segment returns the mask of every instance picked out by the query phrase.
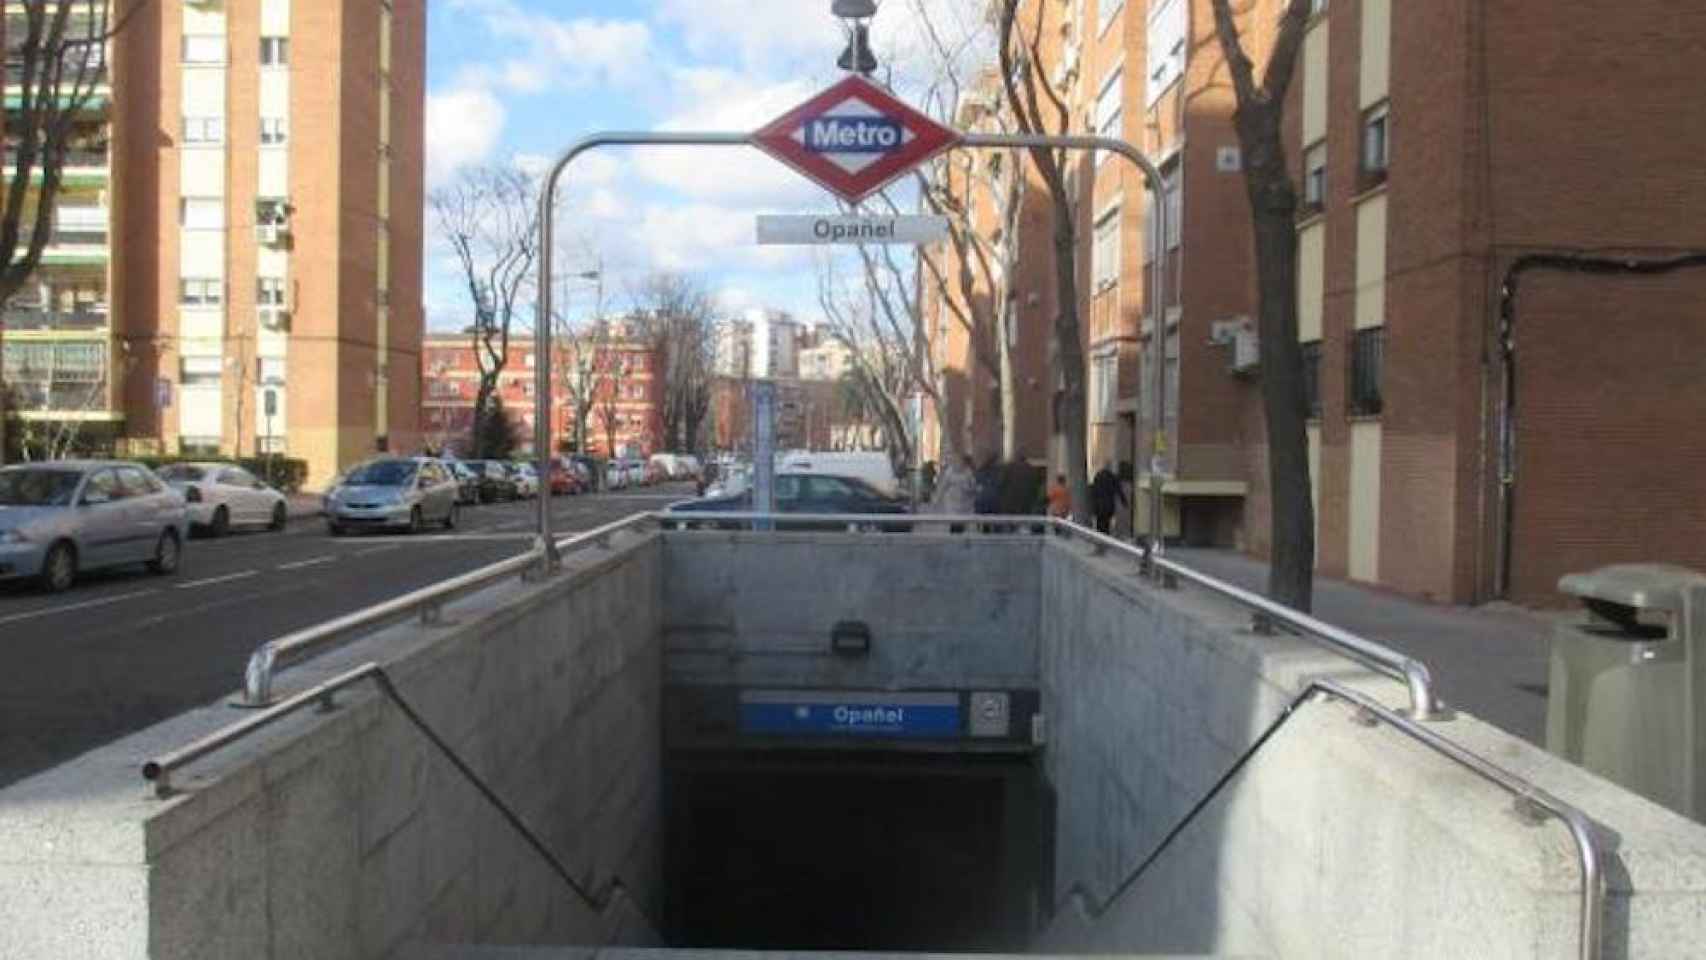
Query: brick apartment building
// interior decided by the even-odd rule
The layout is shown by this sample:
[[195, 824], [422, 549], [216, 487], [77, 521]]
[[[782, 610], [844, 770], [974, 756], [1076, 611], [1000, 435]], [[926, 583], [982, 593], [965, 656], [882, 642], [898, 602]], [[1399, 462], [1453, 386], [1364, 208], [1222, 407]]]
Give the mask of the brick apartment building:
[[[1676, 122], [1695, 114], [1693, 52], [1706, 40], [1706, 11], [1645, 0], [1605, 11], [1532, 2], [1317, 0], [1287, 106], [1287, 142], [1304, 206], [1298, 223], [1300, 329], [1311, 387], [1310, 457], [1316, 492], [1319, 570], [1437, 600], [1555, 602], [1559, 574], [1611, 562], [1657, 559], [1706, 568], [1706, 439], [1697, 422], [1706, 405], [1701, 319], [1706, 312], [1706, 269], [1666, 263], [1706, 249], [1705, 125]], [[1165, 239], [1151, 235], [1147, 191], [1116, 159], [1076, 163], [1093, 462], [1131, 459], [1147, 489], [1156, 311], [1148, 301], [1159, 246], [1170, 274], [1163, 330], [1171, 475], [1162, 479], [1169, 537], [1267, 551], [1266, 441], [1252, 327], [1255, 303], [1248, 214], [1225, 74], [1208, 0], [1035, 1], [1044, 4], [1046, 71], [1073, 106], [1078, 129], [1122, 134], [1163, 165], [1172, 224]], [[1246, 47], [1262, 68], [1283, 4], [1265, 0], [1243, 14]], [[1049, 266], [1046, 213], [1019, 286], [1046, 289]]]
[[[658, 451], [662, 431], [660, 362], [654, 346], [617, 335], [581, 351], [570, 345], [561, 345], [553, 361], [552, 429], [558, 450], [576, 442], [575, 396], [584, 392], [589, 402], [584, 449], [599, 456], [643, 456]], [[472, 428], [479, 377], [471, 334], [429, 334], [424, 343], [421, 374], [424, 388], [420, 420], [422, 442], [436, 449], [465, 453]], [[535, 347], [526, 334], [512, 338], [503, 372], [499, 374], [497, 394], [508, 413], [522, 429], [522, 450], [531, 452], [534, 446], [535, 404]]]
[[31, 418], [106, 425], [92, 441], [124, 454], [280, 452], [308, 460], [311, 486], [374, 450], [417, 446], [422, 270], [425, 0], [155, 0], [139, 7], [110, 46], [110, 77], [72, 161], [71, 189], [61, 196], [56, 238], [33, 289], [13, 302], [6, 345], [8, 384], [24, 386]]

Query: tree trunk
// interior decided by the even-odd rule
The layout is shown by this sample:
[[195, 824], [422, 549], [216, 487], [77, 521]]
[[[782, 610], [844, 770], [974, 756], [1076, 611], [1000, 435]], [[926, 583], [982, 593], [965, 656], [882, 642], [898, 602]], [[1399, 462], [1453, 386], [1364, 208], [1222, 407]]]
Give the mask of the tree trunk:
[[482, 374], [478, 384], [474, 407], [471, 442], [475, 458], [484, 457], [486, 432], [491, 404], [491, 398], [496, 386], [496, 374], [489, 376]]
[[1055, 326], [1057, 356], [1063, 383], [1062, 428], [1066, 442], [1065, 470], [1072, 501], [1072, 515], [1078, 523], [1089, 523], [1089, 479], [1087, 467], [1087, 412], [1084, 379], [1085, 364], [1077, 311], [1075, 264], [1076, 244], [1075, 227], [1071, 220], [1071, 206], [1057, 199], [1054, 213], [1055, 225], [1054, 235], [1056, 280], [1059, 302]]
[[1238, 126], [1248, 164], [1246, 182], [1253, 217], [1256, 251], [1262, 396], [1267, 424], [1269, 477], [1272, 523], [1268, 593], [1272, 599], [1306, 613], [1312, 608], [1315, 521], [1307, 441], [1307, 407], [1301, 347], [1298, 341], [1296, 194], [1285, 165], [1277, 109], [1248, 109], [1241, 113]]

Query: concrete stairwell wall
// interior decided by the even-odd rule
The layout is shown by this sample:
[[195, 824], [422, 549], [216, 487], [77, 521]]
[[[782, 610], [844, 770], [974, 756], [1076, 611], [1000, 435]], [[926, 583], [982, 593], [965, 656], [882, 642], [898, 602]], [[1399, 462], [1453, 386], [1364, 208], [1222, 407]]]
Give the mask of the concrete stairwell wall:
[[[1038, 946], [1050, 952], [1201, 952], [1308, 958], [1577, 956], [1580, 876], [1568, 831], [1556, 820], [1533, 822], [1518, 814], [1510, 795], [1390, 727], [1363, 725], [1344, 702], [1311, 702], [1302, 708], [1141, 879], [1107, 904], [1134, 869], [1314, 676], [1330, 676], [1396, 707], [1406, 704], [1403, 687], [1301, 639], [1252, 635], [1242, 611], [1199, 590], [1161, 591], [1138, 579], [1130, 561], [1092, 557], [1085, 547], [1060, 541], [1044, 549], [1042, 687], [1048, 729], [1047, 774], [1057, 794], [1056, 881], [1060, 910]], [[1461, 713], [1431, 728], [1588, 812], [1609, 851], [1605, 957], [1685, 957], [1706, 944], [1706, 829]]]
[[385, 663], [403, 697], [530, 823], [583, 884], [594, 888], [620, 875], [634, 896], [601, 916], [593, 914], [370, 682], [351, 688], [331, 713], [304, 712], [191, 766], [178, 780], [183, 792], [162, 801], [146, 790], [137, 770], [145, 758], [179, 747], [245, 715], [220, 703], [186, 714], [0, 792], [0, 958], [228, 960], [378, 958], [415, 956], [425, 943], [652, 943], [645, 921], [660, 899], [659, 625], [661, 554], [654, 536], [618, 538], [614, 549], [570, 555], [572, 575], [535, 586], [511, 581], [447, 607], [445, 627], [395, 627], [280, 675], [277, 688], [288, 694], [369, 659]]

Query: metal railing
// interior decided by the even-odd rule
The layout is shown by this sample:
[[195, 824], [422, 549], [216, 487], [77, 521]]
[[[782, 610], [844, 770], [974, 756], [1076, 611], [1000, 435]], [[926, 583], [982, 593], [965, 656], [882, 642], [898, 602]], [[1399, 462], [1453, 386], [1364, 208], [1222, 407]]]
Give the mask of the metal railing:
[[1605, 887], [1601, 854], [1593, 835], [1591, 822], [1584, 812], [1521, 777], [1497, 765], [1371, 697], [1330, 678], [1313, 678], [1239, 758], [1122, 880], [1106, 898], [1098, 899], [1083, 883], [1074, 883], [1061, 904], [1075, 897], [1083, 903], [1090, 921], [1100, 920], [1152, 868], [1191, 822], [1224, 790], [1303, 705], [1321, 695], [1346, 701], [1354, 706], [1359, 720], [1369, 725], [1385, 724], [1514, 796], [1520, 815], [1531, 816], [1537, 811], [1561, 821], [1568, 830], [1576, 850], [1581, 879], [1579, 910], [1579, 956], [1584, 960], [1597, 960], [1601, 956]]
[[[273, 705], [273, 677], [282, 667], [352, 639], [356, 635], [416, 615], [425, 626], [441, 623], [444, 604], [509, 577], [535, 575], [543, 569], [547, 557], [537, 544], [529, 551], [346, 615], [264, 643], [252, 653], [246, 665], [243, 691], [236, 705], [259, 708]], [[653, 515], [641, 513], [555, 542], [558, 554], [588, 546], [605, 546], [613, 534], [653, 522]]]

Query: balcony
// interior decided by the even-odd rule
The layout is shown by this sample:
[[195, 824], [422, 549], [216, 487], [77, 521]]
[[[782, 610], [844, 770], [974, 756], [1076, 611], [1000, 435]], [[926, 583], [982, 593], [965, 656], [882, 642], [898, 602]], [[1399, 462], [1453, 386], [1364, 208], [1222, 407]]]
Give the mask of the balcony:
[[50, 310], [34, 305], [16, 305], [4, 311], [4, 326], [8, 332], [37, 331], [93, 331], [107, 329], [111, 323], [107, 306], [101, 305], [69, 310]]

